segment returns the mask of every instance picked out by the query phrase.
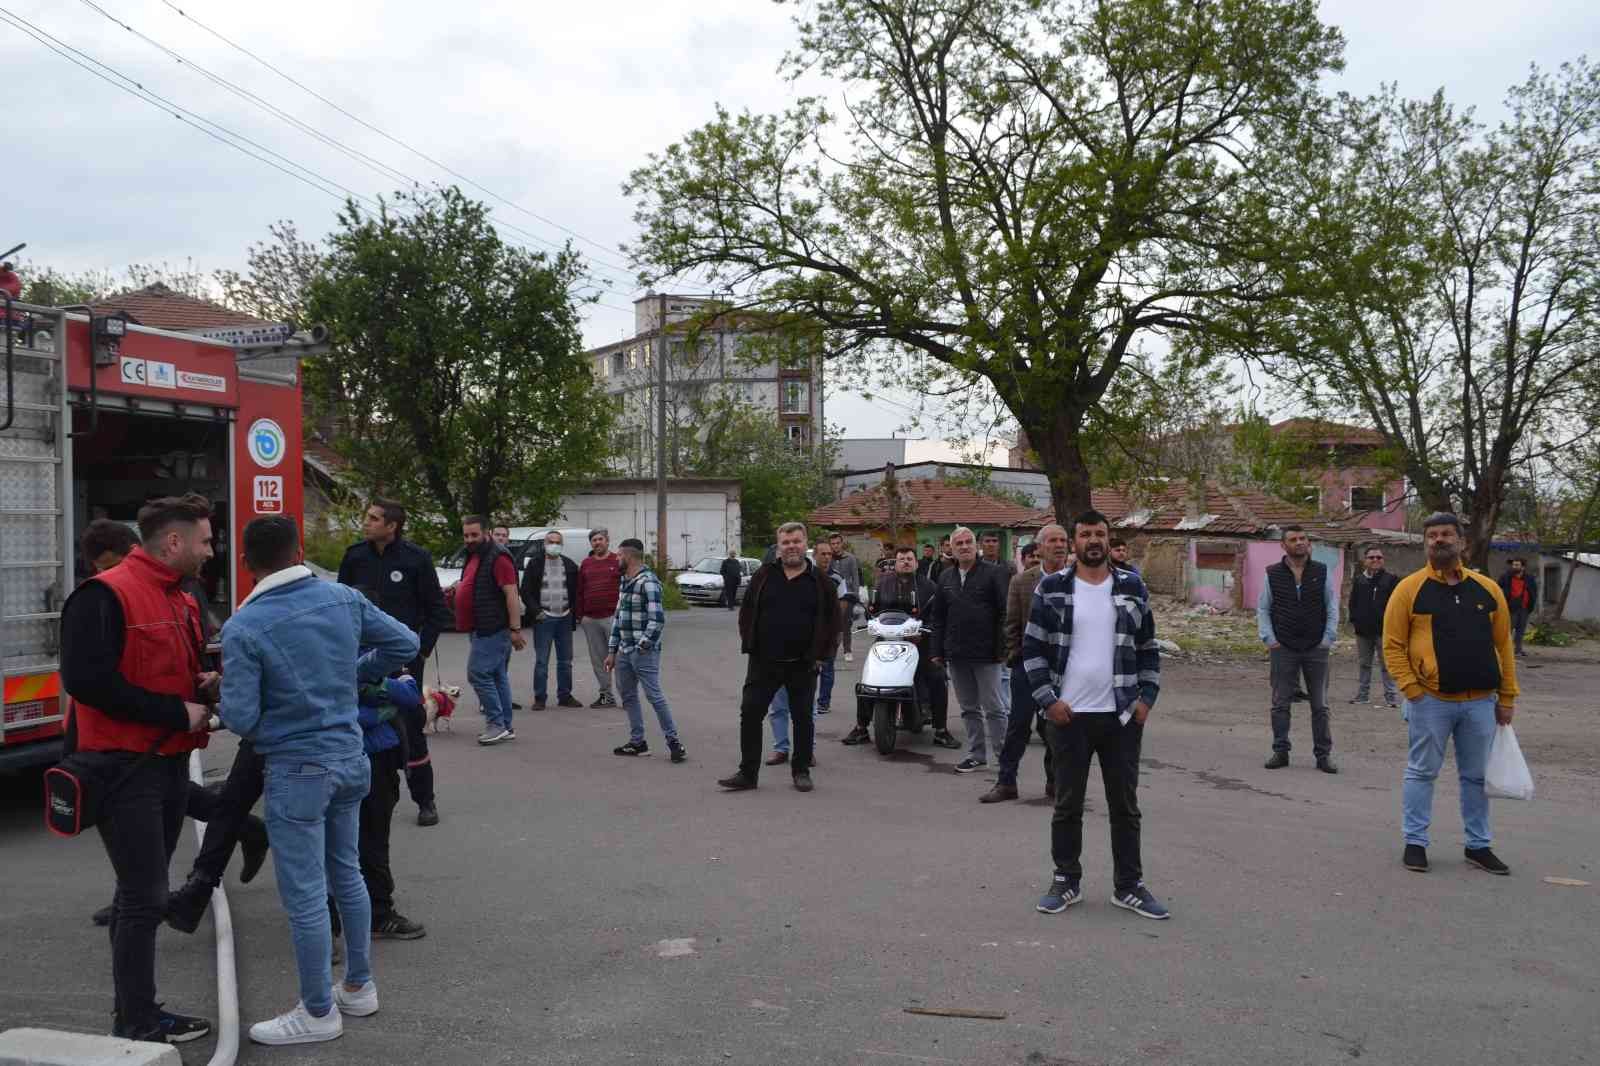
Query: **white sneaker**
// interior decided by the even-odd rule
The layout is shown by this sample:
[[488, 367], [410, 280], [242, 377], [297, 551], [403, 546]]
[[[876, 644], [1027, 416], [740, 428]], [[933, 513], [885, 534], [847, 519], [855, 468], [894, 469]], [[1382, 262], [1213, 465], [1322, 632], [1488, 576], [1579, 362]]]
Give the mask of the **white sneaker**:
[[369, 979], [357, 992], [349, 992], [344, 981], [336, 982], [334, 989], [334, 1000], [339, 1012], [352, 1016], [363, 1017], [375, 1014], [379, 1008], [379, 1001], [375, 981]]
[[340, 1037], [343, 1031], [341, 1011], [334, 1009], [321, 1019], [311, 1015], [301, 1001], [291, 1010], [275, 1018], [252, 1025], [249, 1034], [251, 1039], [257, 1043], [276, 1046], [329, 1041]]

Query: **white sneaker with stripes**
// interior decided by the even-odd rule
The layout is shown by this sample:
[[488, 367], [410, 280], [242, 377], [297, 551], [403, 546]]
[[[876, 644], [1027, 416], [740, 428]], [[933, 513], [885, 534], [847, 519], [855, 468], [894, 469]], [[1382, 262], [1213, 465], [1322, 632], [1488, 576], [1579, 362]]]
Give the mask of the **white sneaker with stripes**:
[[267, 1045], [288, 1045], [329, 1041], [341, 1037], [343, 1030], [341, 1010], [331, 1009], [326, 1016], [319, 1018], [311, 1015], [302, 1002], [288, 1012], [269, 1020], [252, 1025], [249, 1034], [252, 1041]]
[[350, 1016], [365, 1017], [377, 1013], [379, 1006], [378, 992], [374, 980], [368, 980], [358, 991], [350, 992], [343, 981], [337, 981], [333, 987], [335, 1004], [339, 1012]]

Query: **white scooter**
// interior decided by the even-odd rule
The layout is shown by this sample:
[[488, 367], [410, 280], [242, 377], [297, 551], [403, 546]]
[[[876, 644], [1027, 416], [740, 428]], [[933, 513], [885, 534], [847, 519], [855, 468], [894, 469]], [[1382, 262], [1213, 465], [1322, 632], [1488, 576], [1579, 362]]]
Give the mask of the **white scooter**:
[[915, 682], [920, 656], [918, 645], [911, 639], [929, 631], [920, 620], [900, 611], [886, 611], [867, 622], [864, 628], [875, 640], [868, 652], [856, 690], [857, 699], [872, 707], [871, 731], [878, 753], [886, 755], [892, 753], [897, 743], [897, 729], [903, 719], [905, 728], [914, 733], [921, 732], [925, 716]]

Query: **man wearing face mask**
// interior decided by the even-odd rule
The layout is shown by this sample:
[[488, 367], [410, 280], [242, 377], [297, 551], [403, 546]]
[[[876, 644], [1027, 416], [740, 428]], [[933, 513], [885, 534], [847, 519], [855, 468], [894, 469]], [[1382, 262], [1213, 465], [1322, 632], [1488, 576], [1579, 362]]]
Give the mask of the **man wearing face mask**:
[[549, 660], [553, 646], [556, 660], [558, 706], [577, 709], [583, 705], [572, 695], [572, 650], [578, 615], [575, 597], [579, 587], [579, 567], [563, 554], [563, 535], [557, 530], [550, 530], [544, 538], [544, 557], [530, 560], [524, 570], [522, 582], [522, 603], [534, 616], [535, 663], [533, 676], [534, 710], [546, 709]]

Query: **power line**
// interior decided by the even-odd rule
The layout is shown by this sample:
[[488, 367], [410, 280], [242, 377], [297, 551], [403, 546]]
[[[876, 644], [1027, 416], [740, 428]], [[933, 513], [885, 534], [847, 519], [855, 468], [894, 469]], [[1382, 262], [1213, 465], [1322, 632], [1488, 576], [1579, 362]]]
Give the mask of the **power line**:
[[[162, 0], [166, 6], [198, 27], [346, 117], [496, 200], [537, 220], [551, 226], [603, 251], [610, 253], [612, 249], [558, 222], [524, 207], [459, 172], [417, 148], [353, 113], [282, 70], [270, 62], [197, 19], [170, 0]], [[631, 268], [593, 257], [593, 261], [604, 264], [629, 275]]]
[[[117, 89], [160, 110], [168, 112], [179, 121], [215, 140], [275, 169], [341, 202], [360, 201], [375, 209], [382, 206], [377, 200], [349, 188], [251, 139], [161, 96], [141, 83], [93, 57], [7, 9], [0, 7], [0, 20], [17, 29], [45, 48]], [[607, 304], [617, 310], [628, 310]]]
[[[424, 183], [368, 154], [345, 144], [278, 107], [259, 95], [196, 63], [114, 15], [94, 0], [80, 0], [84, 5], [180, 64], [189, 67], [216, 85], [272, 115], [298, 131], [310, 136], [374, 171], [386, 180], [421, 188]], [[562, 250], [562, 246], [526, 229], [502, 220], [492, 220], [496, 224], [557, 251]], [[624, 275], [626, 281], [632, 278]]]

